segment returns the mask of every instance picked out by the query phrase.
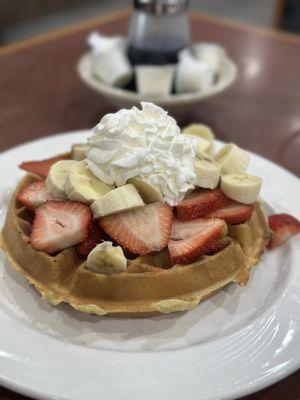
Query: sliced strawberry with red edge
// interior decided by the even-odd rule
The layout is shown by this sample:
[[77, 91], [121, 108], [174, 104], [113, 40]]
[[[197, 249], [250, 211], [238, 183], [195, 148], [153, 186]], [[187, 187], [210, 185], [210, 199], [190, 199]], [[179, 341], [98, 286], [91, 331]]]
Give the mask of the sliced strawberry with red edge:
[[100, 218], [99, 222], [104, 231], [112, 238], [123, 248], [129, 250], [132, 254], [145, 255], [154, 251], [159, 251], [167, 245], [169, 238], [172, 225], [173, 217], [172, 209], [169, 205], [161, 203], [152, 203], [134, 210], [118, 214]]
[[273, 249], [279, 246], [285, 242], [291, 237], [299, 233], [300, 233], [300, 221], [293, 217], [287, 214], [277, 214], [269, 216], [269, 226], [272, 232], [271, 238], [268, 245], [268, 249]]
[[66, 156], [59, 156], [57, 157], [56, 157], [39, 161], [33, 161], [23, 162], [19, 165], [19, 169], [20, 168], [27, 171], [28, 172], [38, 175], [42, 177], [47, 177], [47, 176], [52, 165], [59, 161], [69, 158]]
[[186, 198], [176, 206], [177, 218], [181, 220], [188, 220], [205, 216], [217, 209], [221, 208], [225, 206], [230, 203], [230, 199], [219, 189], [208, 190], [200, 189], [193, 192]]
[[187, 221], [174, 220], [168, 245], [171, 260], [173, 264], [187, 264], [196, 261], [201, 256], [208, 254], [212, 254], [225, 246], [225, 242], [223, 239], [227, 231], [227, 224], [221, 219], [206, 219], [201, 218]]
[[45, 203], [36, 209], [30, 238], [30, 242], [33, 248], [39, 251], [43, 251], [49, 254], [55, 253], [61, 250], [75, 245], [86, 240], [89, 233], [92, 221], [92, 215], [89, 207], [81, 203], [75, 202], [50, 201]]
[[224, 220], [227, 224], [232, 225], [242, 224], [250, 219], [252, 215], [254, 209], [253, 205], [247, 205], [243, 204], [233, 201], [231, 201], [228, 205], [210, 213], [204, 217], [212, 218], [212, 217], [216, 218], [220, 218]]
[[94, 221], [89, 232], [88, 236], [86, 240], [78, 244], [76, 247], [77, 252], [82, 255], [87, 255], [101, 242], [105, 239], [105, 234], [101, 228], [98, 221]]
[[46, 188], [45, 184], [45, 180], [40, 180], [30, 184], [23, 189], [22, 189], [17, 198], [27, 209], [33, 211], [42, 204], [46, 202], [54, 199], [54, 197], [50, 194]]
[[223, 238], [217, 241], [215, 241], [215, 243], [210, 246], [212, 247], [208, 250], [207, 251], [205, 255], [210, 255], [214, 254], [219, 251], [223, 249], [228, 243], [228, 238], [224, 237]]

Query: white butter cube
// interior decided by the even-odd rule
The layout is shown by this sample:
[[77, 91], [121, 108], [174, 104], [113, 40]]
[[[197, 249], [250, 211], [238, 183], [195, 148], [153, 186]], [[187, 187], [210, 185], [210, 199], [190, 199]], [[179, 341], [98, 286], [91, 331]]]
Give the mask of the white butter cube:
[[126, 39], [122, 37], [118, 36], [112, 37], [100, 34], [97, 32], [92, 32], [88, 37], [87, 41], [90, 46], [92, 50], [92, 53], [96, 55], [99, 54], [103, 54], [108, 52], [111, 51], [116, 48], [121, 49], [125, 49], [126, 45]]
[[173, 80], [175, 69], [173, 65], [158, 66], [154, 65], [144, 65], [135, 67], [136, 75], [137, 91], [142, 94], [153, 95], [166, 95], [171, 93]]
[[189, 47], [187, 47], [178, 52], [178, 57], [179, 61], [180, 61], [185, 58], [191, 58], [193, 56], [191, 50], [191, 48]]
[[177, 93], [184, 93], [201, 91], [202, 93], [209, 91], [213, 84], [214, 80], [214, 73], [210, 67], [206, 64], [197, 60], [192, 57], [183, 57], [179, 62], [176, 73], [175, 85], [175, 89]]
[[199, 43], [194, 45], [193, 44], [192, 50], [194, 55], [196, 59], [206, 64], [213, 70], [214, 74], [218, 74], [220, 67], [221, 60], [225, 57], [226, 57], [226, 52], [224, 48], [218, 45], [210, 43]]
[[133, 74], [133, 70], [127, 57], [124, 49], [116, 48], [112, 50], [103, 54], [94, 55], [92, 69], [94, 76], [96, 77], [108, 85], [113, 86], [121, 87], [126, 85], [132, 78]]

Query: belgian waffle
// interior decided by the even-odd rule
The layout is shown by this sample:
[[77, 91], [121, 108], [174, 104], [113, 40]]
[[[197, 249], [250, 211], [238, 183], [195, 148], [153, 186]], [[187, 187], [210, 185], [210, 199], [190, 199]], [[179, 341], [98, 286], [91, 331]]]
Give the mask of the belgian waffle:
[[213, 255], [203, 257], [192, 264], [171, 266], [167, 252], [139, 257], [133, 260], [129, 260], [126, 272], [108, 276], [95, 273], [86, 268], [86, 261], [77, 254], [75, 248], [66, 249], [53, 256], [34, 250], [29, 243], [29, 236], [33, 215], [25, 209], [17, 199], [18, 193], [27, 185], [38, 179], [35, 175], [27, 174], [18, 185], [11, 200], [4, 227], [2, 231], [1, 244], [12, 266], [26, 278], [33, 285], [46, 301], [54, 305], [64, 302], [68, 303], [75, 309], [83, 312], [101, 315], [111, 314], [116, 315], [142, 316], [188, 310], [196, 306], [202, 301], [231, 282], [246, 284], [252, 267], [258, 263], [268, 241], [269, 235], [268, 223], [260, 204], [256, 202], [252, 218], [244, 224], [229, 227], [228, 246]]

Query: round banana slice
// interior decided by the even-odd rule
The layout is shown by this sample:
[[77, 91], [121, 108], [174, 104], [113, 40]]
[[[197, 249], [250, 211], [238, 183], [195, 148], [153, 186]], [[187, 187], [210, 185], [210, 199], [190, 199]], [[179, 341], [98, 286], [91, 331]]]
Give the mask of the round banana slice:
[[203, 153], [209, 153], [210, 151], [211, 143], [207, 140], [197, 136], [191, 134], [185, 133], [185, 135], [191, 137], [196, 144], [197, 145], [196, 152], [197, 155], [201, 155]]
[[127, 264], [127, 260], [120, 246], [113, 246], [112, 242], [106, 241], [97, 245], [89, 254], [87, 258], [87, 267], [90, 271], [95, 272], [101, 274], [110, 275], [122, 272], [126, 270]]
[[146, 203], [163, 202], [163, 195], [161, 190], [159, 186], [154, 184], [150, 183], [148, 179], [144, 177], [143, 178], [139, 177], [133, 177], [135, 178], [131, 178], [128, 182], [133, 184], [139, 192], [139, 193], [145, 202]]
[[90, 145], [86, 144], [73, 144], [71, 150], [71, 158], [74, 160], [81, 161], [85, 159], [86, 158], [86, 154], [90, 147]]
[[196, 180], [195, 185], [199, 187], [204, 188], [213, 189], [217, 187], [219, 182], [220, 177], [221, 165], [217, 162], [209, 157], [203, 157], [201, 158], [195, 157], [194, 162], [194, 167], [197, 179]]
[[200, 137], [195, 137], [197, 136], [189, 135], [192, 136], [196, 139], [198, 144], [197, 149], [197, 155], [201, 155], [201, 153], [205, 153], [210, 154], [211, 152], [211, 143], [207, 140]]
[[194, 136], [198, 138], [203, 139], [209, 142], [209, 145], [206, 151], [208, 154], [212, 154], [214, 150], [214, 136], [213, 132], [208, 126], [201, 124], [191, 124], [183, 129], [182, 133], [186, 135]]
[[262, 183], [262, 179], [258, 177], [252, 175], [246, 174], [227, 174], [222, 176], [221, 177], [221, 190], [230, 198], [238, 202], [246, 204], [250, 204], [254, 203], [257, 198], [261, 188]]
[[228, 143], [230, 144], [225, 145], [221, 150], [214, 155], [214, 159], [221, 164], [221, 174], [228, 174], [235, 173], [237, 174], [245, 172], [249, 164], [249, 156], [247, 152], [243, 150], [233, 143]]
[[65, 185], [68, 174], [70, 169], [73, 165], [77, 163], [77, 161], [71, 160], [62, 160], [57, 162], [51, 167], [48, 175], [46, 181], [46, 187], [49, 192], [56, 198], [61, 199], [68, 199], [65, 191]]
[[191, 124], [184, 128], [182, 132], [183, 134], [187, 134], [199, 137], [209, 141], [211, 143], [214, 141], [215, 137], [211, 128], [203, 124]]
[[97, 218], [110, 215], [128, 211], [139, 207], [144, 206], [144, 202], [142, 198], [137, 190], [133, 184], [127, 184], [112, 190], [104, 195], [98, 200], [91, 204], [91, 208], [93, 212], [95, 218]]
[[85, 203], [91, 203], [101, 198], [105, 194], [114, 189], [114, 186], [107, 185], [97, 178], [89, 169], [85, 161], [78, 161], [73, 164], [69, 170], [66, 180], [65, 185], [65, 191], [67, 196], [70, 200], [79, 201]]

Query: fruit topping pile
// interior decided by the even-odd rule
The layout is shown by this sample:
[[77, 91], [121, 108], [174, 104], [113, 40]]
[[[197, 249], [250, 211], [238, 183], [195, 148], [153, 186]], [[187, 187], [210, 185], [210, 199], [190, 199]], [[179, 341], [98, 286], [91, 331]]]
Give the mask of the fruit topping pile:
[[[165, 201], [160, 186], [156, 184], [145, 175], [132, 177], [122, 186], [109, 185], [101, 181], [89, 168], [86, 154], [89, 150], [89, 145], [78, 144], [73, 146], [70, 160], [64, 156], [41, 161], [24, 162], [19, 166], [37, 177], [35, 181], [21, 190], [17, 198], [19, 202], [34, 214], [29, 241], [33, 249], [53, 255], [66, 248], [75, 247], [79, 256], [87, 258], [87, 268], [94, 272], [108, 275], [126, 270], [127, 260], [125, 255], [138, 256], [168, 252], [172, 264], [190, 264], [197, 261], [200, 257], [210, 255], [223, 249], [229, 241], [226, 237], [228, 225], [236, 225], [245, 223], [251, 218], [262, 183], [261, 179], [245, 173], [249, 161], [247, 153], [234, 144], [226, 145], [213, 156], [213, 143], [211, 130], [201, 125], [193, 125], [183, 131], [183, 134], [195, 138], [199, 149], [194, 159], [195, 180], [191, 189], [182, 195], [174, 207]], [[300, 222], [285, 213], [268, 217], [272, 235], [269, 245], [270, 250], [276, 247], [293, 235], [300, 232]]]

